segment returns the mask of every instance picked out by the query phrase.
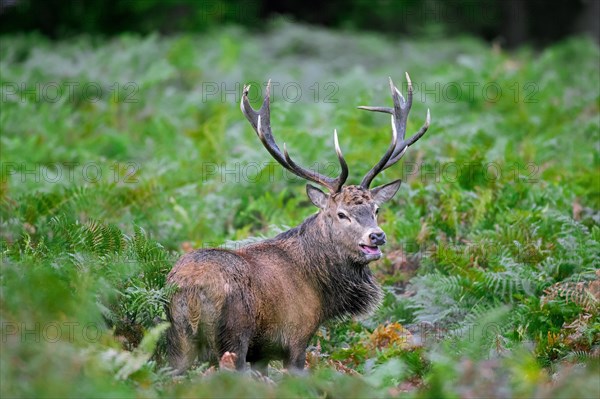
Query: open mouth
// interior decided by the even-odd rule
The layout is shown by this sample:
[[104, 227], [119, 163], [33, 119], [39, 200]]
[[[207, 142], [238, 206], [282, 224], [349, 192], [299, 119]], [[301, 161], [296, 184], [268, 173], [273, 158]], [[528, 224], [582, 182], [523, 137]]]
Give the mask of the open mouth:
[[362, 251], [365, 255], [381, 255], [381, 252], [378, 246], [370, 246], [363, 244], [359, 244], [360, 247]]

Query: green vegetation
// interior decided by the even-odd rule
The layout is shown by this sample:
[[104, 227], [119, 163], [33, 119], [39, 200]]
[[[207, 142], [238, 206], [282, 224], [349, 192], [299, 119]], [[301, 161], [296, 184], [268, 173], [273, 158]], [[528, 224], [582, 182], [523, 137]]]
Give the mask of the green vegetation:
[[[252, 34], [239, 28], [217, 29], [203, 36], [120, 36], [109, 40], [83, 36], [54, 43], [35, 35], [4, 36], [0, 53], [2, 104], [0, 113], [2, 162], [0, 248], [2, 252], [0, 305], [2, 330], [0, 381], [2, 397], [380, 397], [406, 395], [414, 397], [598, 397], [600, 268], [599, 48], [589, 40], [573, 38], [538, 53], [524, 47], [511, 54], [470, 38], [428, 41], [388, 39], [379, 35], [332, 32], [278, 21], [264, 34]], [[431, 130], [408, 152], [403, 164], [386, 170], [375, 185], [401, 176], [405, 182], [396, 198], [381, 211], [380, 224], [389, 236], [385, 259], [371, 265], [387, 291], [383, 304], [372, 317], [323, 325], [309, 349], [310, 377], [291, 377], [275, 362], [268, 379], [198, 366], [181, 379], [172, 379], [164, 359], [164, 305], [172, 291], [164, 278], [179, 255], [193, 247], [229, 245], [271, 235], [296, 224], [315, 211], [304, 194], [304, 181], [290, 177], [273, 163], [238, 108], [243, 83], [255, 82], [250, 97], [259, 105], [261, 84], [273, 79], [272, 125], [275, 134], [303, 164], [335, 162], [331, 133], [336, 127], [351, 172], [350, 183], [357, 183], [389, 144], [389, 118], [356, 110], [356, 105], [389, 105], [388, 75], [404, 87], [404, 71], [410, 71], [416, 90], [408, 132], [417, 130], [431, 108]]]

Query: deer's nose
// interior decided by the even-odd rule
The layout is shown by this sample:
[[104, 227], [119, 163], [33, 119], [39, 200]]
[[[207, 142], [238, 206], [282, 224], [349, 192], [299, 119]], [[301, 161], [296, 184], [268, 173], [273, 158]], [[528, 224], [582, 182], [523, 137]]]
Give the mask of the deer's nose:
[[384, 232], [382, 231], [377, 231], [369, 234], [369, 238], [372, 244], [375, 245], [382, 245], [386, 243], [386, 236]]

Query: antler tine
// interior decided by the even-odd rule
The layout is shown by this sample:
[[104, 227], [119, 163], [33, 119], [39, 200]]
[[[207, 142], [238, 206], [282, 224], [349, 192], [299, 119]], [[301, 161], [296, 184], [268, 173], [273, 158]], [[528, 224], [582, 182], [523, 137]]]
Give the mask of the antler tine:
[[375, 177], [378, 174], [384, 169], [387, 163], [392, 156], [396, 147], [397, 143], [397, 131], [394, 124], [392, 122], [392, 139], [391, 143], [383, 157], [380, 160], [364, 177], [360, 184], [361, 187], [368, 189], [372, 181]]
[[257, 111], [253, 109], [248, 100], [249, 85], [244, 85], [240, 108], [256, 132], [263, 145], [275, 160], [285, 168], [296, 175], [305, 179], [321, 185], [327, 188], [333, 193], [340, 191], [348, 176], [348, 168], [340, 149], [337, 137], [337, 132], [334, 130], [334, 139], [336, 151], [341, 168], [341, 174], [335, 179], [304, 168], [292, 161], [287, 151], [285, 143], [283, 153], [278, 146], [272, 134], [270, 123], [270, 90], [271, 82], [269, 79], [266, 90], [266, 94], [260, 109]]
[[349, 173], [348, 166], [344, 158], [340, 147], [336, 128], [334, 130], [334, 145], [337, 157], [340, 164], [341, 170], [340, 175], [335, 179], [336, 187], [336, 192], [339, 191], [347, 179]]
[[334, 141], [336, 152], [341, 168], [340, 175], [334, 179], [304, 168], [293, 161], [287, 151], [286, 145], [284, 142], [284, 156], [287, 163], [292, 169], [290, 170], [298, 176], [322, 185], [328, 188], [333, 193], [340, 191], [348, 176], [348, 169], [347, 164], [340, 149], [336, 130], [334, 130]]
[[263, 103], [258, 111], [254, 110], [250, 104], [248, 98], [248, 93], [250, 89], [250, 85], [244, 85], [240, 107], [243, 113], [251, 124], [264, 146], [273, 157], [276, 160], [285, 167], [289, 169], [281, 152], [272, 135], [270, 124], [270, 109], [269, 105], [270, 99], [270, 91], [271, 81], [269, 80], [267, 85], [265, 99], [264, 97]]
[[431, 120], [430, 114], [430, 110], [428, 108], [425, 123], [421, 127], [418, 132], [409, 139], [403, 142], [403, 144], [398, 147], [397, 151], [394, 151], [394, 155], [390, 159], [387, 165], [383, 168], [384, 170], [398, 162], [402, 157], [408, 148], [418, 140], [425, 134], [429, 127]]
[[407, 119], [412, 105], [413, 95], [413, 88], [410, 76], [406, 72], [407, 87], [407, 99], [404, 98], [402, 94], [394, 84], [391, 78], [389, 78], [391, 92], [394, 106], [390, 107], [359, 106], [358, 108], [370, 111], [387, 113], [392, 115], [391, 120], [393, 135], [398, 137], [390, 156], [386, 153], [382, 159], [364, 176], [361, 186], [367, 189], [377, 174], [393, 165], [399, 161], [405, 153], [408, 147], [413, 144], [424, 135], [428, 128], [430, 123], [430, 112], [428, 109], [426, 120], [424, 124], [417, 133], [407, 140], [405, 139]]

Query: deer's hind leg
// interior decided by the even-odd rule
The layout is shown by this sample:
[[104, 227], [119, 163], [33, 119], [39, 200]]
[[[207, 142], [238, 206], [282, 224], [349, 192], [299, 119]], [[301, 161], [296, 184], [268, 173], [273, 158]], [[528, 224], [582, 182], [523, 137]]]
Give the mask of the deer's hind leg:
[[167, 310], [167, 315], [171, 325], [167, 332], [167, 348], [169, 364], [175, 370], [177, 374], [182, 374], [191, 366], [198, 355], [199, 346], [198, 343], [198, 327], [200, 309], [196, 301], [189, 301], [189, 296], [182, 293], [176, 293], [171, 302], [171, 306]]
[[244, 331], [237, 328], [229, 328], [225, 326], [221, 326], [218, 342], [218, 351], [220, 359], [226, 352], [234, 353], [236, 355], [235, 360], [235, 368], [239, 371], [243, 371], [247, 369], [247, 356], [249, 345], [249, 336], [248, 331]]
[[181, 374], [190, 368], [198, 354], [198, 349], [194, 337], [192, 337], [172, 326], [167, 333], [168, 345], [168, 360], [170, 365], [176, 372], [176, 374]]
[[247, 369], [247, 357], [251, 339], [254, 334], [256, 327], [254, 323], [255, 317], [252, 311], [253, 307], [248, 302], [238, 291], [235, 291], [227, 297], [220, 320], [217, 337], [217, 343], [219, 356], [223, 356], [226, 352], [232, 352], [236, 354], [235, 366], [238, 371], [242, 371]]

